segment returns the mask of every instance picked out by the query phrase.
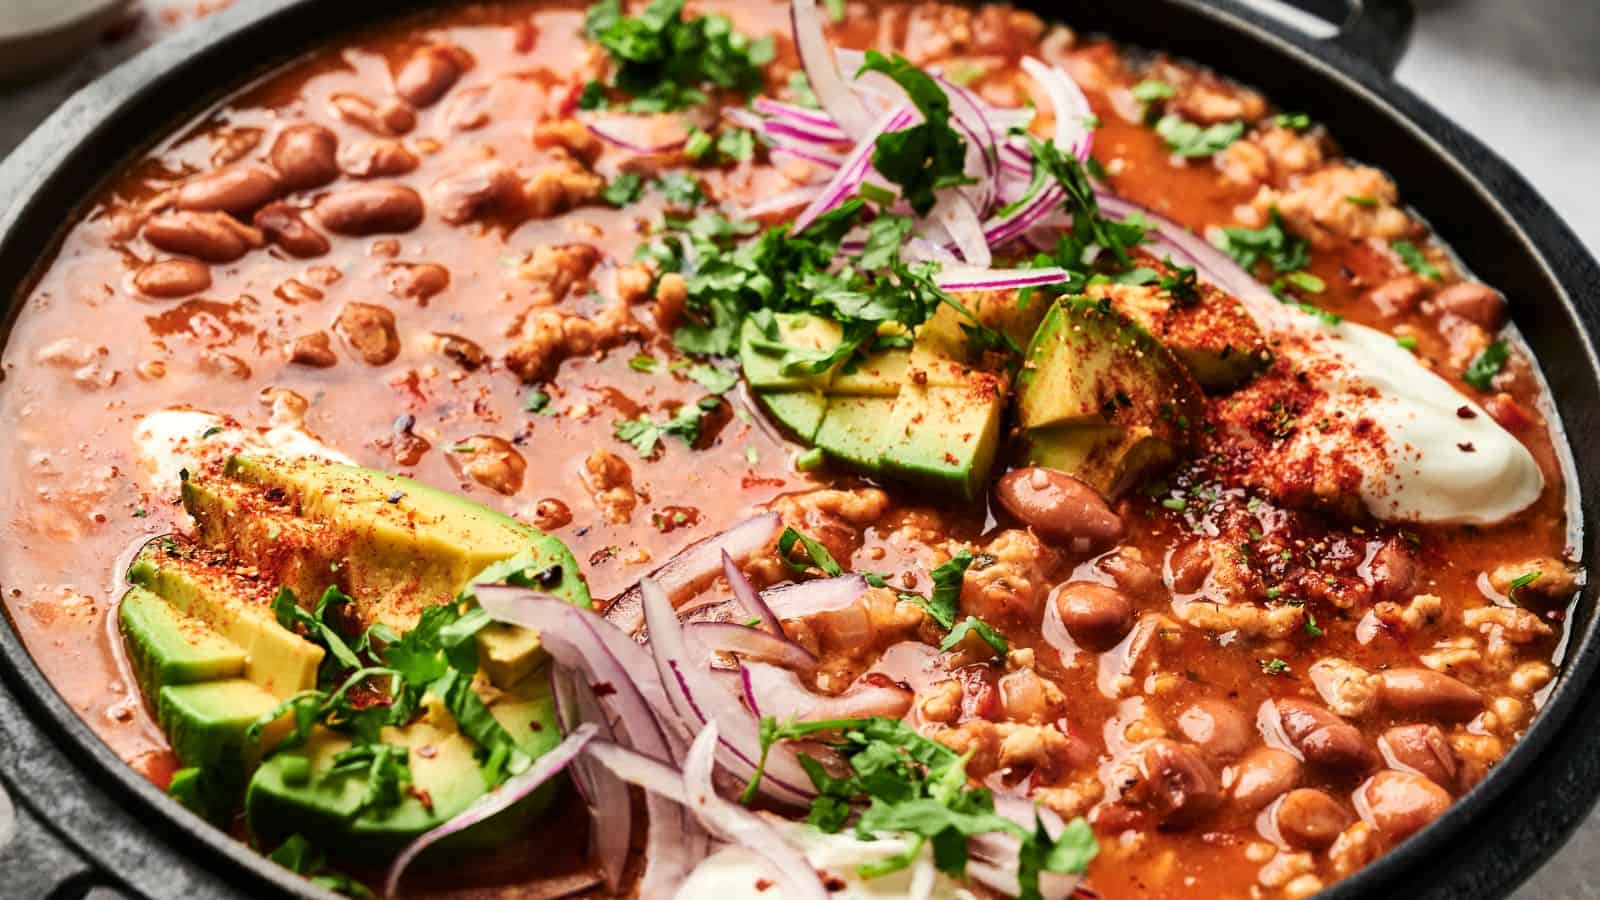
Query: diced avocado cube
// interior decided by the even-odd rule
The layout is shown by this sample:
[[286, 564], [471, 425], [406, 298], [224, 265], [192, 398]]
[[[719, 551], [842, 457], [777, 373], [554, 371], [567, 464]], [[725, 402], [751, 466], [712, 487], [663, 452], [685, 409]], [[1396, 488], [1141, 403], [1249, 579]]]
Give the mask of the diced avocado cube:
[[1155, 285], [1092, 285], [1088, 294], [1109, 299], [1113, 305], [1157, 339], [1188, 369], [1198, 383], [1209, 392], [1226, 392], [1244, 383], [1271, 360], [1265, 337], [1238, 299], [1201, 281], [1190, 296], [1180, 300]]
[[815, 444], [831, 458], [870, 473], [879, 471], [880, 458], [889, 438], [888, 428], [896, 401], [893, 397], [831, 397], [825, 415], [816, 435]]
[[161, 597], [136, 585], [126, 592], [119, 605], [118, 619], [132, 665], [145, 695], [154, 696], [163, 685], [181, 685], [240, 676], [245, 672], [246, 652], [239, 645], [223, 638], [202, 621], [178, 610]]
[[1148, 428], [1141, 427], [1128, 430], [1109, 426], [1059, 426], [1026, 432], [1026, 456], [1029, 463], [1069, 473], [1109, 497], [1114, 497], [1138, 483], [1148, 474], [1170, 464], [1177, 457], [1173, 444], [1153, 436]]
[[[232, 644], [245, 656], [243, 671], [239, 674], [279, 700], [314, 686], [324, 650], [278, 624], [269, 604], [274, 592], [264, 583], [247, 580], [232, 573], [229, 567], [192, 545], [169, 538], [159, 538], [144, 545], [127, 572], [130, 583], [158, 596], [176, 612], [204, 624], [219, 639]], [[160, 684], [183, 683], [161, 680]]]
[[815, 374], [808, 370], [783, 372], [783, 363], [786, 347], [809, 351], [827, 351], [836, 348], [842, 338], [842, 329], [837, 323], [815, 316], [799, 313], [778, 313], [773, 316], [777, 326], [777, 338], [765, 334], [753, 318], [747, 318], [741, 330], [740, 359], [746, 381], [754, 390], [792, 390], [803, 389], [826, 390], [833, 376], [832, 369]]
[[974, 368], [968, 361], [968, 337], [961, 326], [967, 320], [951, 307], [942, 306], [918, 329], [908, 361], [907, 382], [921, 385], [954, 387], [963, 385]]
[[776, 421], [795, 435], [799, 440], [809, 443], [814, 439], [828, 404], [827, 395], [812, 391], [801, 391], [761, 392], [756, 395], [762, 404]]
[[889, 440], [881, 458], [884, 474], [953, 491], [970, 500], [983, 492], [998, 444], [1004, 401], [996, 379], [975, 376], [967, 387], [926, 387], [910, 384], [899, 393], [888, 429]]
[[852, 359], [843, 364], [836, 373], [829, 388], [829, 395], [883, 396], [892, 398], [909, 379], [910, 351], [897, 349], [874, 353], [862, 358]]
[[[240, 770], [256, 755], [253, 747], [245, 745], [245, 730], [259, 718], [274, 709], [280, 703], [277, 698], [252, 682], [240, 677], [191, 684], [167, 686], [160, 689], [156, 699], [157, 718], [177, 757], [186, 766], [219, 766], [225, 769]], [[271, 746], [269, 731], [260, 746]]]

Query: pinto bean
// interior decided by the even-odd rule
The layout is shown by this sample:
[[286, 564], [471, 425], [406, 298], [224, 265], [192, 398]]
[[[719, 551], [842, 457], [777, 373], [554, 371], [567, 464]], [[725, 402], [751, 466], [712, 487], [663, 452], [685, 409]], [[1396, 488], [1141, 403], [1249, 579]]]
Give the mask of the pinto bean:
[[490, 435], [476, 435], [463, 442], [452, 454], [452, 458], [460, 467], [463, 473], [479, 483], [503, 495], [513, 495], [521, 488], [526, 469], [525, 460], [513, 445], [501, 438]]
[[1049, 601], [1055, 603], [1063, 623], [1073, 639], [1084, 646], [1097, 651], [1107, 650], [1118, 643], [1132, 627], [1134, 616], [1134, 605], [1130, 598], [1119, 590], [1092, 582], [1071, 582], [1056, 588]]
[[1404, 315], [1414, 310], [1428, 291], [1429, 283], [1416, 274], [1407, 274], [1386, 281], [1367, 293], [1367, 298], [1381, 315], [1390, 316]]
[[1244, 811], [1251, 812], [1260, 809], [1294, 787], [1299, 781], [1303, 767], [1301, 762], [1288, 752], [1272, 747], [1257, 747], [1228, 770], [1230, 795], [1234, 805]]
[[1160, 738], [1149, 741], [1135, 751], [1139, 780], [1123, 793], [1122, 801], [1128, 805], [1150, 809], [1166, 826], [1181, 827], [1193, 823], [1214, 811], [1221, 802], [1221, 788], [1214, 773], [1196, 749], [1169, 739]]
[[1410, 552], [1397, 541], [1388, 541], [1375, 553], [1369, 567], [1372, 582], [1373, 598], [1377, 601], [1404, 601], [1416, 582], [1416, 565]]
[[1454, 678], [1426, 668], [1408, 667], [1387, 670], [1378, 674], [1379, 692], [1382, 703], [1398, 713], [1455, 721], [1470, 719], [1482, 709], [1484, 699], [1477, 691]]
[[243, 217], [275, 198], [280, 190], [279, 181], [270, 171], [254, 166], [233, 166], [214, 170], [189, 180], [178, 189], [174, 201], [180, 209], [205, 212], [218, 210]]
[[1390, 766], [1403, 771], [1413, 771], [1440, 785], [1448, 786], [1457, 784], [1460, 764], [1455, 752], [1440, 729], [1436, 725], [1423, 723], [1392, 727], [1384, 732], [1378, 740], [1379, 751]]
[[439, 352], [451, 359], [468, 371], [476, 371], [487, 361], [487, 355], [478, 344], [464, 337], [447, 333], [435, 333], [433, 337]]
[[249, 249], [263, 245], [263, 237], [259, 231], [241, 223], [225, 212], [201, 212], [182, 210], [153, 216], [144, 225], [142, 233], [151, 244], [164, 251], [192, 256], [207, 262], [218, 263], [230, 262], [243, 256]]
[[1279, 833], [1288, 844], [1301, 849], [1319, 850], [1331, 844], [1350, 823], [1351, 817], [1335, 799], [1323, 791], [1309, 788], [1299, 788], [1286, 793], [1278, 802], [1272, 813]]
[[305, 222], [300, 211], [282, 202], [274, 202], [257, 211], [253, 220], [254, 225], [262, 231], [268, 241], [280, 247], [292, 256], [299, 258], [311, 258], [327, 253], [331, 247], [328, 239]]
[[1376, 765], [1376, 757], [1359, 730], [1323, 707], [1299, 698], [1284, 698], [1274, 702], [1285, 734], [1310, 764], [1342, 771], [1365, 771]]
[[1442, 289], [1433, 297], [1432, 306], [1438, 313], [1453, 315], [1471, 322], [1490, 332], [1498, 331], [1503, 325], [1506, 317], [1505, 303], [1500, 293], [1488, 285], [1478, 282], [1462, 282]]
[[415, 107], [424, 108], [438, 101], [459, 79], [463, 70], [461, 58], [463, 54], [457, 47], [428, 46], [415, 51], [395, 76], [395, 90], [398, 95]]
[[392, 362], [399, 354], [400, 346], [395, 317], [391, 311], [383, 307], [365, 303], [353, 302], [345, 305], [335, 323], [335, 329], [344, 340], [367, 364], [377, 366]]
[[1197, 539], [1179, 546], [1172, 552], [1169, 564], [1172, 575], [1172, 586], [1175, 591], [1187, 594], [1199, 591], [1204, 585], [1213, 565], [1209, 546], [1205, 540]]
[[340, 174], [337, 162], [338, 138], [332, 131], [320, 125], [302, 124], [289, 127], [278, 135], [269, 153], [269, 160], [278, 173], [283, 187], [291, 191], [320, 187], [333, 181]]
[[142, 267], [134, 277], [134, 284], [139, 291], [149, 296], [163, 298], [176, 298], [200, 292], [210, 287], [212, 283], [209, 267], [198, 261], [182, 259], [169, 259], [152, 262]]
[[1084, 483], [1062, 472], [1043, 467], [1029, 467], [1008, 472], [996, 485], [996, 496], [1007, 511], [1023, 523], [1046, 537], [1064, 541], [1083, 539], [1100, 546], [1115, 541], [1123, 534], [1122, 522], [1096, 490]]
[[394, 136], [402, 135], [412, 130], [416, 123], [416, 114], [409, 104], [399, 100], [386, 100], [376, 103], [363, 96], [347, 93], [340, 93], [332, 96], [329, 101], [335, 114], [343, 120], [375, 134]]
[[415, 170], [420, 164], [419, 158], [401, 142], [394, 140], [373, 140], [363, 142], [350, 147], [340, 155], [339, 164], [347, 175], [358, 178], [391, 177], [407, 174]]
[[328, 229], [340, 234], [362, 236], [384, 233], [403, 233], [417, 226], [423, 218], [423, 205], [421, 196], [409, 187], [393, 184], [367, 184], [345, 188], [320, 198], [315, 205], [316, 215]]
[[396, 298], [414, 300], [423, 306], [433, 296], [448, 287], [450, 280], [449, 271], [442, 266], [431, 263], [392, 263], [384, 266], [383, 270], [389, 293]]
[[441, 219], [451, 224], [461, 224], [481, 217], [521, 195], [521, 181], [512, 168], [504, 162], [490, 160], [473, 166], [460, 173], [445, 178], [435, 184], [431, 191], [433, 203]]
[[1221, 762], [1239, 758], [1258, 738], [1253, 722], [1233, 704], [1217, 698], [1201, 698], [1180, 712], [1177, 719], [1177, 729], [1186, 740], [1195, 745], [1213, 762]]
[[322, 331], [318, 331], [295, 338], [286, 348], [286, 353], [291, 363], [318, 368], [328, 368], [337, 364], [337, 356], [332, 347], [328, 334]]
[[1425, 777], [1407, 772], [1384, 770], [1371, 777], [1356, 789], [1354, 796], [1357, 809], [1365, 821], [1394, 839], [1402, 839], [1416, 832], [1442, 814], [1452, 802], [1449, 793]]

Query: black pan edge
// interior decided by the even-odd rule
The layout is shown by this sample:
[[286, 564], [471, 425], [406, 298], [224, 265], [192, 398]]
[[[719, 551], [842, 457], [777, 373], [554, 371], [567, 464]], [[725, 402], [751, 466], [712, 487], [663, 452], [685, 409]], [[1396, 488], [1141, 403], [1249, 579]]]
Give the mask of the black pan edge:
[[[1390, 170], [1412, 203], [1482, 278], [1510, 295], [1514, 319], [1540, 358], [1571, 444], [1581, 447], [1600, 437], [1600, 374], [1591, 337], [1600, 330], [1600, 265], [1532, 187], [1491, 150], [1347, 50], [1307, 39], [1228, 0], [1127, 0], [1114, 4], [1082, 4], [1068, 15], [1074, 26], [1198, 60], [1265, 90], [1284, 107], [1306, 110], [1327, 124], [1351, 155]], [[0, 168], [0, 178], [16, 198], [0, 217], [0, 283], [12, 290], [3, 321], [7, 333], [36, 266], [49, 259], [65, 225], [107, 173], [241, 81], [240, 61], [257, 73], [345, 30], [397, 15], [413, 7], [380, 0], [276, 0], [240, 5], [190, 27], [92, 83], [53, 115]], [[1586, 698], [1600, 660], [1595, 587], [1589, 587], [1574, 612], [1567, 659], [1556, 689], [1533, 726], [1490, 776], [1423, 834], [1321, 895], [1332, 898], [1410, 894], [1431, 898], [1502, 895], [1537, 867], [1591, 807], [1600, 782], [1600, 698]], [[87, 778], [88, 798], [54, 821], [61, 836], [133, 889], [152, 896], [254, 896], [309, 892], [307, 887], [173, 804], [113, 755], [44, 678], [11, 628], [0, 629], [0, 673], [50, 738], [17, 717], [0, 716], [0, 747], [37, 753], [38, 784], [16, 785], [23, 800], [49, 805], [51, 792], [79, 793], [72, 777]], [[1600, 467], [1577, 471], [1585, 556], [1594, 558]], [[149, 830], [152, 842], [114, 833], [125, 824]], [[50, 766], [44, 757], [59, 750], [75, 763]], [[205, 870], [185, 875], [182, 860], [198, 858]], [[175, 110], [173, 95], [197, 101]], [[215, 86], [196, 100], [193, 84]]]

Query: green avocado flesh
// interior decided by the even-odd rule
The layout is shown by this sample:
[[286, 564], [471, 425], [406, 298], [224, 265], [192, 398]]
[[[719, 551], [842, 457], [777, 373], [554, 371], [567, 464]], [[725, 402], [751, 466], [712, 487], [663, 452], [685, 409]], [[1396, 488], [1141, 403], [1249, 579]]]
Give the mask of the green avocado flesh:
[[[1020, 305], [1015, 292], [966, 293], [960, 298], [974, 318], [1027, 348], [1015, 384], [1015, 415], [1020, 455], [1031, 463], [1070, 473], [1112, 497], [1178, 456], [1201, 412], [1199, 376], [1208, 389], [1224, 390], [1249, 377], [1267, 358], [1261, 335], [1237, 301], [1206, 286], [1182, 305], [1154, 287], [1146, 294], [1126, 292], [1118, 285], [1096, 285], [1093, 289], [1117, 294], [1096, 299], [1077, 297]], [[1012, 396], [1010, 372], [987, 371], [974, 358], [964, 314], [946, 305], [917, 330], [910, 348], [879, 351], [803, 378], [781, 372], [785, 345], [823, 352], [837, 346], [840, 331], [831, 323], [803, 314], [779, 314], [777, 338], [747, 320], [740, 359], [754, 392], [770, 416], [802, 442], [822, 450], [830, 461], [866, 474], [909, 482], [971, 499], [981, 494], [1002, 443], [1007, 402]], [[1151, 334], [1157, 328], [1173, 347]]]
[[1188, 428], [1200, 421], [1200, 390], [1187, 370], [1149, 333], [1105, 302], [1072, 297], [1053, 304], [1030, 343], [1018, 381], [1018, 419], [1028, 461], [1072, 474], [1113, 497], [1150, 471], [1173, 460], [1189, 439]]
[[[386, 473], [330, 463], [236, 456], [219, 472], [197, 475], [183, 483], [184, 504], [197, 523], [195, 539], [162, 536], [144, 546], [130, 565], [117, 619], [136, 678], [182, 766], [204, 768], [213, 786], [242, 801], [253, 834], [269, 844], [298, 832], [351, 855], [385, 855], [458, 813], [488, 790], [481, 747], [461, 731], [443, 701], [427, 694], [420, 715], [402, 727], [384, 726], [382, 741], [407, 748], [412, 787], [395, 807], [361, 811], [366, 774], [330, 774], [334, 755], [350, 746], [351, 736], [317, 724], [304, 744], [272, 752], [294, 724], [288, 713], [266, 724], [258, 741], [247, 740], [246, 730], [300, 691], [331, 690], [344, 675], [318, 684], [326, 650], [279, 622], [272, 605], [280, 586], [292, 588], [307, 611], [330, 585], [353, 598], [344, 610], [357, 620], [341, 630], [352, 645], [359, 629], [379, 624], [404, 634], [425, 608], [451, 601], [488, 565], [515, 557], [548, 582], [540, 587], [580, 607], [591, 605], [586, 585], [571, 553], [555, 538], [462, 498]], [[479, 668], [486, 678], [472, 687], [492, 716], [530, 758], [545, 753], [560, 740], [537, 633], [493, 623], [477, 632]], [[550, 804], [555, 783], [460, 837], [462, 846], [499, 842]]]
[[[741, 342], [741, 361], [747, 379], [769, 416], [803, 442], [822, 450], [831, 462], [868, 474], [894, 478], [971, 499], [981, 493], [997, 453], [1009, 374], [987, 371], [976, 364], [963, 323], [969, 321], [954, 308], [943, 307], [918, 330], [911, 347], [882, 350], [814, 374], [797, 365], [795, 372], [783, 373], [782, 357], [785, 350], [828, 351], [842, 340], [838, 325], [806, 314], [776, 314], [777, 337], [763, 332], [753, 321], [746, 321]], [[1030, 309], [1017, 306], [1013, 294], [988, 293], [963, 297], [975, 318], [1005, 333], [1030, 334], [1045, 308], [1041, 302]]]

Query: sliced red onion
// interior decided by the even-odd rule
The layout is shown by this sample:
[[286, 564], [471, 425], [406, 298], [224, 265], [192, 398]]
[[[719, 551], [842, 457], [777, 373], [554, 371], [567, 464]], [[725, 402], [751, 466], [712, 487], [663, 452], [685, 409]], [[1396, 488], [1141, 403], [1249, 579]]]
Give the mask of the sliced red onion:
[[729, 107], [722, 110], [722, 115], [735, 125], [746, 130], [755, 131], [762, 131], [767, 121], [751, 110], [743, 107]]
[[813, 185], [784, 192], [764, 199], [734, 212], [734, 218], [753, 219], [794, 209], [814, 201], [823, 188]]
[[942, 269], [935, 277], [935, 282], [946, 291], [972, 291], [1013, 289], [1042, 286], [1064, 282], [1070, 278], [1070, 273], [1063, 269], [1054, 267], [1031, 269], [993, 269], [953, 266]]
[[818, 662], [817, 658], [802, 647], [784, 637], [755, 628], [731, 622], [695, 622], [684, 626], [692, 641], [711, 652], [730, 653], [742, 658], [769, 662], [785, 668], [808, 672], [814, 670]]
[[782, 629], [778, 619], [731, 556], [725, 550], [721, 556], [722, 569], [735, 597], [748, 615], [760, 617], [762, 624], [775, 634], [782, 634]]
[[771, 149], [771, 155], [776, 158], [791, 158], [811, 164], [825, 170], [837, 170], [842, 164], [844, 159], [842, 155], [820, 150], [790, 146], [779, 146]]
[[921, 237], [912, 237], [906, 243], [906, 258], [913, 260], [921, 260], [938, 262], [942, 264], [959, 263], [959, 259], [946, 248]]
[[[782, 521], [776, 512], [768, 512], [751, 517], [720, 533], [691, 544], [649, 574], [670, 596], [676, 597], [710, 582], [721, 570], [721, 555], [725, 551], [739, 561], [764, 548], [778, 533]], [[639, 582], [609, 600], [605, 610], [605, 618], [630, 635], [636, 636], [643, 623]]]
[[645, 869], [641, 876], [637, 896], [643, 900], [672, 897], [679, 886], [709, 850], [709, 836], [688, 813], [681, 772], [660, 760], [606, 741], [596, 740], [587, 747], [587, 755], [621, 780], [644, 789], [648, 823], [645, 852]]
[[867, 590], [868, 585], [861, 575], [853, 574], [782, 585], [762, 592], [762, 599], [779, 619], [794, 619], [843, 609], [857, 602]]
[[[757, 773], [761, 747], [758, 721], [737, 697], [719, 686], [706, 666], [691, 658], [683, 634], [683, 627], [665, 594], [653, 580], [646, 578], [641, 583], [644, 612], [655, 664], [666, 689], [667, 697], [681, 719], [696, 727], [715, 721], [722, 735], [718, 758], [733, 777], [747, 781]], [[809, 779], [792, 752], [779, 745], [770, 752], [760, 790], [763, 796], [786, 805], [803, 805], [810, 800]]]
[[810, 125], [793, 123], [772, 119], [761, 121], [760, 130], [779, 143], [787, 145], [796, 143], [821, 147], [832, 147], [848, 142], [841, 132], [836, 130], [820, 129]]
[[1054, 141], [1061, 152], [1074, 154], [1081, 162], [1088, 158], [1092, 142], [1092, 131], [1086, 126], [1085, 119], [1092, 114], [1092, 107], [1076, 83], [1060, 69], [1046, 64], [1032, 57], [1025, 57], [1020, 61], [1023, 68], [1045, 92], [1050, 100], [1055, 121]]
[[758, 97], [751, 104], [757, 112], [773, 118], [808, 124], [820, 130], [830, 129], [838, 134], [838, 141], [842, 142], [849, 141], [848, 137], [831, 116], [821, 110], [804, 107], [780, 101], [767, 97]]
[[760, 855], [773, 866], [780, 882], [779, 897], [807, 900], [828, 900], [829, 894], [811, 863], [801, 851], [789, 843], [773, 825], [754, 813], [723, 798], [716, 793], [713, 775], [719, 754], [719, 740], [716, 722], [709, 722], [691, 746], [684, 763], [683, 782], [689, 808], [707, 830], [726, 842], [744, 847]]
[[[834, 209], [855, 194], [870, 167], [870, 161], [878, 135], [906, 127], [913, 121], [912, 113], [903, 108], [897, 108], [886, 113], [871, 124], [820, 195], [796, 218], [792, 230], [793, 234], [801, 232], [820, 215]], [[795, 0], [797, 6], [804, 0]]]
[[910, 692], [902, 688], [861, 682], [840, 696], [828, 696], [811, 691], [794, 672], [775, 666], [752, 662], [741, 665], [745, 701], [757, 715], [785, 719], [814, 720], [881, 716], [896, 719], [902, 718], [909, 709], [912, 699]]
[[675, 116], [669, 117], [672, 127], [669, 133], [661, 134], [661, 128], [666, 119], [661, 117], [612, 114], [587, 114], [580, 118], [588, 130], [604, 141], [634, 153], [643, 154], [667, 153], [680, 148], [687, 142], [688, 132], [681, 119]]
[[951, 192], [940, 198], [930, 215], [945, 227], [960, 254], [968, 265], [987, 268], [992, 261], [990, 246], [976, 212], [968, 198], [959, 193]]
[[828, 115], [850, 138], [860, 141], [865, 137], [871, 125], [871, 115], [860, 99], [843, 81], [823, 32], [822, 19], [815, 0], [792, 0], [791, 9], [792, 31], [800, 60], [813, 92]]
[[[631, 842], [633, 807], [626, 784], [585, 754], [574, 760], [571, 766], [571, 775], [587, 805], [593, 825], [589, 832], [590, 856], [599, 866], [607, 886], [614, 891], [620, 890]], [[551, 665], [552, 686], [564, 732], [571, 734], [585, 723], [598, 726], [597, 739], [616, 740], [609, 717], [591, 686], [560, 665]]]
[[420, 853], [438, 842], [484, 821], [522, 800], [564, 770], [596, 735], [598, 728], [590, 723], [579, 726], [559, 744], [540, 757], [526, 770], [477, 800], [466, 809], [443, 824], [428, 831], [411, 842], [393, 861], [386, 875], [384, 897], [397, 898], [399, 884], [405, 870]]
[[688, 802], [681, 771], [664, 761], [611, 742], [601, 740], [593, 743], [588, 750], [588, 755], [622, 781], [686, 806]]
[[1096, 198], [1103, 212], [1123, 218], [1136, 214], [1144, 217], [1155, 227], [1157, 238], [1143, 246], [1158, 256], [1169, 255], [1179, 264], [1187, 263], [1195, 268], [1200, 276], [1238, 299], [1264, 329], [1277, 330], [1293, 314], [1270, 291], [1228, 255], [1191, 230], [1152, 210], [1106, 192], [1096, 192]]

